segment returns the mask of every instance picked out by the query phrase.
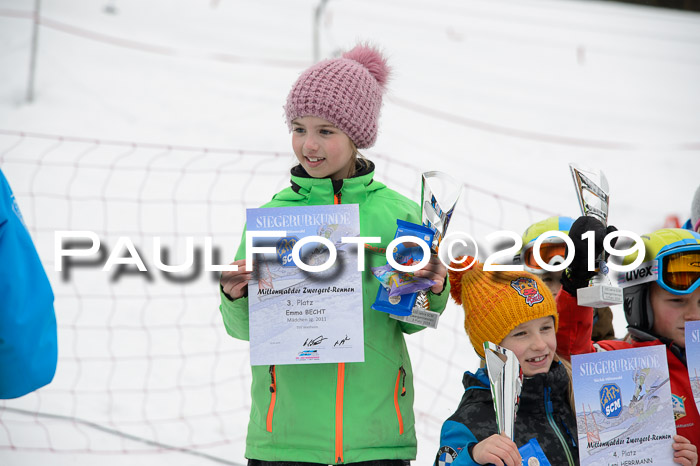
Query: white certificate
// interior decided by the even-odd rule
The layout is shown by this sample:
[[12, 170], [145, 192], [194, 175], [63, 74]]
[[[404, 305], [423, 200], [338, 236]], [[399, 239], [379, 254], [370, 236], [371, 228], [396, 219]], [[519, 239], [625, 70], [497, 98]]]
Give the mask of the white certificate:
[[572, 356], [572, 370], [578, 431], [580, 465], [585, 466], [607, 466], [639, 464], [673, 464], [672, 437], [676, 434], [665, 345], [656, 345], [628, 349], [593, 353]]
[[[340, 238], [360, 236], [358, 204], [263, 208], [247, 210], [247, 231], [283, 231], [285, 235], [268, 238], [256, 238], [252, 244], [256, 247], [274, 247], [275, 253], [254, 254], [254, 274], [248, 286], [250, 351], [251, 365], [334, 363], [343, 362], [364, 362], [362, 279], [358, 266], [357, 246], [342, 242]], [[293, 247], [299, 240], [309, 236], [321, 236], [332, 243], [337, 255], [333, 266], [324, 272], [307, 272], [296, 266], [292, 256]], [[300, 248], [301, 260], [307, 265], [318, 266], [332, 259], [331, 250], [317, 241], [311, 241]]]

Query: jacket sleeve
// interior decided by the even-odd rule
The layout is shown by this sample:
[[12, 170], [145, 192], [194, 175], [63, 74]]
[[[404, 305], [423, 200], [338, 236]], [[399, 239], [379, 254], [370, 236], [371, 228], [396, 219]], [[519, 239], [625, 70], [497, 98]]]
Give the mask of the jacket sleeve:
[[[446, 277], [444, 290], [439, 294], [435, 294], [428, 290], [428, 299], [430, 306], [430, 310], [442, 314], [445, 309], [447, 301], [450, 295], [450, 287], [449, 281]], [[399, 322], [400, 328], [404, 333], [409, 334], [415, 333], [421, 330], [425, 329], [425, 327], [400, 321]]]
[[55, 373], [57, 361], [57, 331], [53, 303], [54, 297], [50, 284], [29, 233], [25, 226], [9, 185], [0, 170], [0, 380], [0, 398], [5, 399], [20, 397], [51, 382]]
[[559, 292], [556, 297], [557, 310], [559, 314], [559, 319], [557, 335], [557, 353], [562, 357], [570, 361], [571, 354], [580, 354], [594, 352], [596, 351], [591, 340], [593, 321], [593, 315], [594, 311], [592, 307], [585, 307], [577, 305], [577, 299], [562, 288]]
[[470, 447], [478, 443], [477, 439], [463, 423], [451, 420], [446, 420], [442, 427], [440, 438], [440, 447], [436, 456], [434, 466], [441, 466], [445, 465], [458, 466], [479, 466], [471, 457], [469, 453]]
[[[249, 323], [248, 300], [248, 296], [232, 300], [224, 293], [220, 284], [219, 288], [221, 304], [220, 309], [226, 330], [229, 335], [235, 338], [243, 340], [249, 340]], [[234, 260], [239, 260], [245, 258], [245, 245], [246, 229], [244, 228], [242, 239]]]

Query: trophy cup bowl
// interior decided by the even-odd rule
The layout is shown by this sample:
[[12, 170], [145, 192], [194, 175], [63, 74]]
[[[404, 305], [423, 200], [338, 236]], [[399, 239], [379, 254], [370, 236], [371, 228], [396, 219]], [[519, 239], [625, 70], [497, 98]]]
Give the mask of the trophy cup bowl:
[[[580, 167], [575, 164], [569, 164], [574, 183], [579, 204], [583, 215], [596, 218], [607, 226], [609, 202], [609, 187], [607, 179], [601, 171], [596, 171]], [[612, 284], [607, 274], [607, 267], [602, 256], [596, 259], [597, 273], [590, 281], [588, 287], [577, 290], [577, 303], [581, 306], [588, 306], [597, 308], [621, 304], [623, 300], [623, 294], [622, 289]]]
[[456, 204], [459, 198], [461, 191], [461, 183], [445, 173], [437, 171], [430, 171], [422, 173], [421, 205], [422, 221], [423, 225], [432, 229], [436, 232], [431, 249], [432, 254], [437, 254], [440, 243], [444, 237]]
[[[440, 244], [445, 235], [455, 207], [461, 192], [461, 183], [445, 173], [437, 171], [430, 171], [422, 173], [421, 203], [422, 225], [436, 231], [430, 248], [433, 255], [438, 253]], [[426, 291], [418, 291], [414, 309], [430, 310]]]

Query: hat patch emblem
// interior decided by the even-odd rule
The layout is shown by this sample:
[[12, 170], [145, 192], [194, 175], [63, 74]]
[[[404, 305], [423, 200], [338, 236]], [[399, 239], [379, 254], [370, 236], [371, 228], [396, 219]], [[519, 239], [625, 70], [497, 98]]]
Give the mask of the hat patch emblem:
[[521, 277], [510, 282], [511, 287], [515, 289], [520, 296], [524, 297], [527, 304], [532, 307], [533, 305], [544, 301], [544, 297], [540, 293], [536, 282], [534, 279], [526, 277]]

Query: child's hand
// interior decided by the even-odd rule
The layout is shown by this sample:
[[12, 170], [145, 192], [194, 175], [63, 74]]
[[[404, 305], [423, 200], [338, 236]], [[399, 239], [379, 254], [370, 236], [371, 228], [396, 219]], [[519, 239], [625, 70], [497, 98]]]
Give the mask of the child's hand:
[[247, 295], [247, 286], [248, 282], [251, 278], [252, 272], [248, 272], [245, 270], [246, 262], [244, 259], [230, 263], [238, 266], [238, 271], [224, 271], [221, 276], [220, 283], [225, 294], [232, 300], [240, 298]]
[[432, 292], [437, 294], [442, 292], [444, 288], [447, 274], [447, 268], [439, 259], [437, 255], [431, 255], [431, 259], [422, 269], [415, 272], [414, 276], [424, 278], [434, 281], [436, 283], [430, 289]]
[[499, 434], [495, 434], [478, 443], [472, 450], [472, 457], [475, 462], [481, 464], [493, 464], [496, 466], [520, 466], [522, 462], [521, 456], [515, 443], [504, 435]]
[[698, 458], [697, 447], [690, 442], [687, 438], [679, 435], [675, 435], [673, 444], [674, 454], [674, 462], [688, 466], [694, 466], [698, 464]]

